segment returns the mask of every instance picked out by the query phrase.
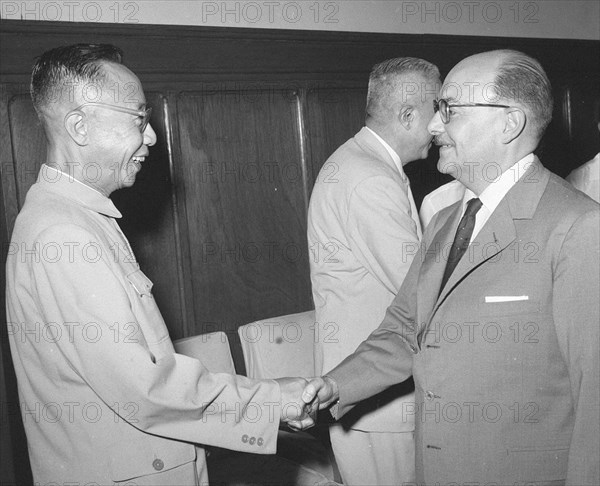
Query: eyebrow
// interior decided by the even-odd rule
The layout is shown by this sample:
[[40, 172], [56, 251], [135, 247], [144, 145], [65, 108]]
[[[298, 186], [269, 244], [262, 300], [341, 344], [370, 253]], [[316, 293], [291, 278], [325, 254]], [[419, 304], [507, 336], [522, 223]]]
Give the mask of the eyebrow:
[[141, 111], [145, 110], [147, 107], [147, 102], [139, 102], [130, 109]]

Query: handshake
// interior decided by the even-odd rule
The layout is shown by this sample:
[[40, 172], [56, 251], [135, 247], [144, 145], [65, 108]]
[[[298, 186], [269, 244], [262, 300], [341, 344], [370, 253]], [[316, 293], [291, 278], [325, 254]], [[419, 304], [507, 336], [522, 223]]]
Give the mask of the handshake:
[[315, 425], [316, 415], [317, 410], [321, 410], [328, 407], [333, 403], [338, 400], [339, 396], [337, 384], [333, 379], [327, 376], [312, 378], [310, 381], [303, 378], [283, 378], [275, 380], [279, 383], [281, 391], [281, 398], [282, 410], [281, 421], [287, 424], [294, 431], [305, 430]]

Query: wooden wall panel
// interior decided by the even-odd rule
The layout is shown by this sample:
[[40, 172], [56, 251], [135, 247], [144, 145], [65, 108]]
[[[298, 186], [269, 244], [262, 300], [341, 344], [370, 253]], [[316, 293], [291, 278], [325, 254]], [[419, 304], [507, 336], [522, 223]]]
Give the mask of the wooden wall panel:
[[0, 123], [2, 138], [0, 145], [0, 174], [1, 178], [0, 191], [0, 311], [0, 484], [12, 485], [33, 484], [27, 451], [27, 445], [25, 433], [21, 419], [15, 372], [12, 363], [11, 353], [9, 345], [4, 294], [5, 282], [5, 263], [9, 248], [9, 231], [17, 214], [16, 179], [12, 162], [12, 151], [9, 139], [5, 138], [9, 131], [8, 101], [11, 96], [3, 84], [0, 88]]
[[46, 139], [39, 121], [33, 107], [29, 94], [25, 92], [14, 95], [10, 100], [8, 106], [11, 141], [11, 147], [13, 158], [13, 172], [15, 176], [19, 210], [23, 205], [27, 191], [36, 180], [40, 167], [46, 158]]
[[[367, 88], [365, 84], [363, 87], [350, 88], [338, 87], [315, 88], [309, 89], [306, 96], [307, 117], [307, 137], [309, 141], [310, 165], [309, 175], [312, 174], [311, 188], [318, 175], [321, 168], [327, 159], [338, 147], [356, 134], [364, 125]], [[336, 167], [331, 167], [331, 171], [328, 167], [323, 176], [334, 179]]]
[[[32, 482], [27, 452], [27, 446], [25, 433], [21, 419], [15, 372], [12, 363], [11, 352], [9, 346], [4, 297], [0, 303], [0, 484], [31, 484]], [[5, 261], [9, 247], [4, 200], [4, 190], [0, 183], [0, 247], [1, 254], [0, 277], [0, 288], [5, 289]]]
[[[237, 340], [237, 326], [256, 320], [306, 310], [312, 306], [308, 268], [308, 252], [306, 246], [306, 217], [301, 140], [298, 122], [299, 99], [296, 92], [284, 90], [254, 91], [182, 92], [177, 99], [177, 109], [185, 201], [191, 258], [196, 334], [218, 329], [226, 331], [233, 342]], [[239, 370], [241, 354], [234, 348], [234, 357]]]

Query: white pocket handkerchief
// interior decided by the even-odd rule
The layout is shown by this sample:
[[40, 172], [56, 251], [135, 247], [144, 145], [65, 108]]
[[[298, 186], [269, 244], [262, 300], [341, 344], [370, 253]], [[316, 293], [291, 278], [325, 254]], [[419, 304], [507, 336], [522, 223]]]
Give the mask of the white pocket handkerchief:
[[486, 296], [485, 298], [485, 302], [488, 303], [511, 302], [520, 301], [524, 301], [529, 300], [529, 296], [525, 295], [520, 295], [522, 296]]

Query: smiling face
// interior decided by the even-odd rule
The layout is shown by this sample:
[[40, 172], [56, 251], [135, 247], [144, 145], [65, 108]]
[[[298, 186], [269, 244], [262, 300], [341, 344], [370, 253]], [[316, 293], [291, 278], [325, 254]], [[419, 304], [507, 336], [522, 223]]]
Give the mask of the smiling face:
[[[439, 113], [435, 114], [429, 123], [428, 129], [435, 137], [435, 141], [440, 147], [440, 156], [437, 167], [440, 172], [449, 174], [468, 187], [481, 186], [486, 173], [492, 173], [491, 166], [498, 163], [498, 157], [502, 150], [501, 134], [505, 125], [505, 109], [493, 107], [466, 107], [450, 108], [450, 118], [448, 123], [443, 123]], [[455, 66], [447, 76], [442, 87], [440, 98], [446, 99], [449, 104], [500, 103], [492, 88], [501, 57], [487, 53], [469, 57]]]
[[[107, 196], [118, 189], [132, 186], [145, 158], [149, 153], [149, 147], [156, 143], [156, 135], [150, 124], [141, 132], [142, 117], [105, 108], [91, 105], [81, 108], [88, 120], [89, 143], [86, 149], [87, 166], [84, 171], [85, 182]], [[104, 85], [99, 102], [115, 105], [135, 110], [143, 110], [147, 104], [140, 80], [125, 66], [107, 62], [103, 67], [108, 78]]]

